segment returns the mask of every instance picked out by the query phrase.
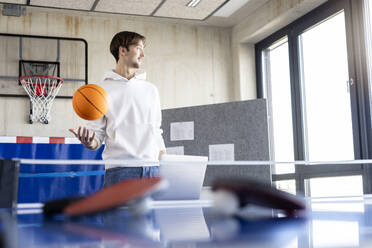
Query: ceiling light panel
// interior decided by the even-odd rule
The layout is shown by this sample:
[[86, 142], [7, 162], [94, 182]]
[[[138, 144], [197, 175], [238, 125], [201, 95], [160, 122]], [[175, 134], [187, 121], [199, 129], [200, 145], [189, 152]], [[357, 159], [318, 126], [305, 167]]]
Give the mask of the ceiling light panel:
[[97, 5], [95, 9], [95, 11], [106, 12], [126, 14], [141, 15], [149, 15], [159, 6], [162, 1], [163, 0], [100, 0]]
[[229, 17], [244, 5], [251, 0], [232, 0], [234, 1], [230, 1], [223, 6], [223, 7], [213, 14], [213, 16], [225, 17]]
[[200, 0], [192, 0], [185, 6], [190, 7], [196, 7], [197, 5], [198, 3], [199, 5]]
[[211, 14], [222, 5], [227, 1], [225, 0], [201, 0], [197, 3], [195, 7], [189, 7], [186, 5], [190, 4], [190, 0], [166, 0], [162, 6], [157, 10], [154, 16], [164, 17], [177, 18], [190, 19], [203, 20]]
[[27, 2], [27, 0], [0, 0], [0, 3], [4, 3], [19, 4], [26, 4]]
[[62, 0], [64, 1], [58, 0], [30, 0], [30, 5], [35, 6], [40, 6], [58, 8], [74, 9], [81, 10], [90, 10], [94, 4], [94, 0]]

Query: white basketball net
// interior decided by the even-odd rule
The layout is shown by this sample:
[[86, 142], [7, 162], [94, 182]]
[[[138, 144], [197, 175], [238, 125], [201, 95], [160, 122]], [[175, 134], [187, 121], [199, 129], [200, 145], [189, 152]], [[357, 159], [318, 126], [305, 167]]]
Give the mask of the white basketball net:
[[32, 113], [30, 116], [30, 121], [33, 122], [38, 121], [47, 124], [50, 120], [50, 112], [52, 104], [54, 99], [61, 87], [63, 82], [63, 79], [56, 77], [40, 75], [31, 75], [29, 76], [24, 76], [20, 78], [20, 82], [30, 98], [32, 107]]

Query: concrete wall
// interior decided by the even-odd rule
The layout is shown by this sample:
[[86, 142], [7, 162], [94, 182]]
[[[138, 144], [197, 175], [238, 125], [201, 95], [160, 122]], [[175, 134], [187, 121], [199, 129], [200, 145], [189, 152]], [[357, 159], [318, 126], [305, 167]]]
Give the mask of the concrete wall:
[[[144, 69], [147, 73], [147, 78], [158, 87], [161, 97], [162, 108], [180, 107], [227, 102], [236, 100], [232, 74], [231, 29], [225, 28], [210, 27], [176, 22], [158, 21], [153, 18], [103, 14], [91, 14], [84, 12], [36, 8], [27, 8], [27, 16], [19, 17], [9, 17], [0, 15], [0, 33], [9, 33], [83, 38], [88, 42], [89, 74], [88, 78], [90, 83], [100, 82], [105, 69], [114, 68], [115, 62], [108, 48], [111, 39], [115, 33], [124, 30], [135, 31], [147, 36], [147, 45], [145, 53]], [[69, 136], [68, 128], [85, 123], [73, 113], [70, 99], [56, 99], [53, 106], [52, 119], [50, 124], [28, 124], [29, 107], [28, 98], [7, 98], [0, 98], [0, 136], [24, 135], [31, 136]]]
[[[89, 82], [93, 83], [101, 81], [104, 70], [114, 67], [115, 61], [108, 51], [108, 44], [115, 33], [124, 30], [132, 30], [144, 34], [148, 40], [144, 65], [149, 80], [158, 86], [160, 92], [163, 109], [252, 99], [256, 98], [255, 52], [254, 44], [300, 17], [326, 1], [327, 0], [270, 0], [248, 15], [245, 19], [232, 28], [209, 27], [180, 20], [172, 20], [143, 17], [102, 14], [90, 14], [86, 12], [70, 11], [36, 8], [28, 8], [26, 17], [5, 17], [0, 14], [0, 32], [55, 36], [77, 37], [86, 39], [89, 45]], [[56, 99], [53, 108], [52, 121], [49, 125], [37, 124], [27, 124], [29, 109], [28, 99], [4, 98], [0, 100], [0, 135], [13, 135], [68, 136], [67, 128], [85, 124], [73, 112], [71, 106], [71, 100]], [[4, 90], [0, 85], [0, 91]]]
[[233, 74], [236, 95], [239, 100], [255, 99], [256, 97], [255, 53], [254, 48], [254, 44], [265, 38], [271, 34], [292, 22], [310, 11], [325, 2], [327, 0], [270, 0], [260, 7], [238, 24], [233, 27], [232, 34]]

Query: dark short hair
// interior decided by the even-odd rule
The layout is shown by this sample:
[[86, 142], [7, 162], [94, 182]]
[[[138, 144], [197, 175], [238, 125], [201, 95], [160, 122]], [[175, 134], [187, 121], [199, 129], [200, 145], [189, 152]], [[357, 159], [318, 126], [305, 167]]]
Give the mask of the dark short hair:
[[129, 50], [129, 46], [137, 44], [141, 39], [144, 44], [146, 39], [146, 38], [138, 33], [126, 31], [123, 31], [116, 34], [115, 35], [112, 39], [110, 45], [110, 49], [111, 53], [115, 58], [117, 63], [119, 59], [119, 47], [121, 46]]

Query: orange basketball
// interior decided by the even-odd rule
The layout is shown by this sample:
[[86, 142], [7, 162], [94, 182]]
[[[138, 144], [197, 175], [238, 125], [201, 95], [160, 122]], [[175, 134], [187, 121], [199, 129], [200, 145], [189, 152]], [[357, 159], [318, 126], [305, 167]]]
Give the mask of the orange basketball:
[[102, 117], [106, 114], [108, 106], [107, 95], [106, 91], [101, 87], [97, 85], [93, 84], [88, 84], [81, 87], [74, 93], [72, 101], [73, 107], [77, 115], [86, 120], [94, 120], [98, 119]]

